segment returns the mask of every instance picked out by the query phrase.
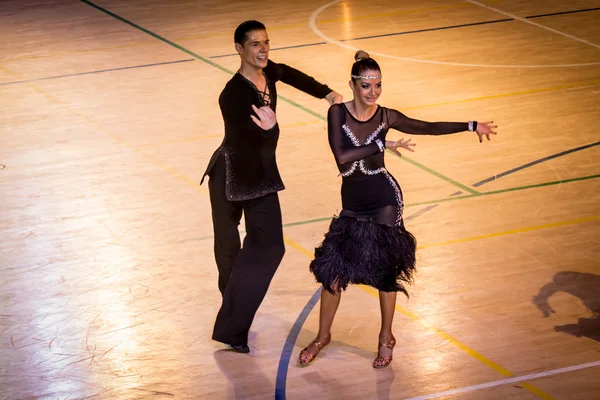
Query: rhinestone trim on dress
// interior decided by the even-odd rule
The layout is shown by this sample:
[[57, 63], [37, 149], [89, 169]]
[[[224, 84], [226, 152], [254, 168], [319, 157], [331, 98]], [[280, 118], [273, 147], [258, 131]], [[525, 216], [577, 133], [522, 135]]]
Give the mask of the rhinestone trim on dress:
[[[398, 213], [396, 221], [399, 226], [402, 219], [404, 206], [403, 199], [398, 186], [390, 174], [384, 167], [373, 170], [368, 169], [365, 165], [365, 160], [361, 159], [353, 162], [350, 169], [340, 174], [341, 177], [347, 177], [355, 173], [358, 168], [363, 174], [371, 176], [384, 173], [387, 179], [394, 190], [397, 203], [398, 203]], [[342, 128], [355, 147], [360, 147], [360, 142], [347, 125], [343, 123]], [[365, 145], [371, 144], [385, 126], [385, 123], [381, 123], [375, 131], [369, 136], [365, 142]]]

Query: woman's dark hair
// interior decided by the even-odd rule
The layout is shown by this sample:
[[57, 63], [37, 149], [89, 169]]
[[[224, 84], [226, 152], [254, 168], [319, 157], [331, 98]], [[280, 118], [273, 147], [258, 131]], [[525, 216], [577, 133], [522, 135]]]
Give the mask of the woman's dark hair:
[[236, 29], [234, 33], [234, 42], [239, 44], [243, 46], [248, 38], [247, 37], [247, 33], [251, 31], [258, 30], [266, 30], [265, 25], [258, 21], [252, 20], [247, 20], [249, 21], [242, 22]]
[[[362, 50], [358, 50], [355, 54], [355, 61], [352, 67], [351, 72], [351, 76], [361, 76], [365, 71], [369, 70], [373, 70], [381, 72], [381, 69], [379, 65], [374, 59], [370, 57], [368, 53]], [[352, 77], [352, 80], [355, 81], [359, 79], [359, 78]]]

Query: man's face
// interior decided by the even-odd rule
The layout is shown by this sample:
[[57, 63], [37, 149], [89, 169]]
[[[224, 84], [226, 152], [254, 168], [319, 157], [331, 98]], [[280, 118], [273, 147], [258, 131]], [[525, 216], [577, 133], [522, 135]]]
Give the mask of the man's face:
[[242, 62], [253, 66], [257, 68], [265, 68], [267, 64], [270, 47], [269, 40], [266, 30], [254, 30], [246, 33], [246, 40], [243, 46], [238, 43], [235, 44], [236, 50], [240, 55]]

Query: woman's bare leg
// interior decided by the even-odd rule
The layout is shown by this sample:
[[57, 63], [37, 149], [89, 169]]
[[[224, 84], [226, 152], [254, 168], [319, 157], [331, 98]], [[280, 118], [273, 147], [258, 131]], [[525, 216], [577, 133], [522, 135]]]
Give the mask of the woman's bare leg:
[[341, 299], [341, 293], [332, 294], [323, 288], [321, 294], [320, 305], [319, 330], [316, 339], [307, 346], [300, 354], [300, 362], [303, 364], [312, 361], [324, 346], [330, 342], [331, 338], [331, 329], [333, 321]]
[[[394, 337], [392, 333], [392, 326], [395, 309], [397, 294], [397, 292], [387, 292], [379, 291], [381, 318], [381, 327], [379, 335], [379, 343], [384, 344], [390, 344]], [[381, 346], [378, 350], [378, 357], [386, 358], [392, 356], [392, 351], [389, 347]]]

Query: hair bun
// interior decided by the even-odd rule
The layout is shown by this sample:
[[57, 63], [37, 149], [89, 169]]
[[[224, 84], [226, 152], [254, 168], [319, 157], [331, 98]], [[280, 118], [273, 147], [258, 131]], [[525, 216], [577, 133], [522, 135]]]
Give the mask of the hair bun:
[[363, 59], [367, 59], [371, 57], [369, 55], [366, 51], [360, 50], [358, 50], [355, 54], [355, 58], [354, 56], [355, 61], [359, 61]]

